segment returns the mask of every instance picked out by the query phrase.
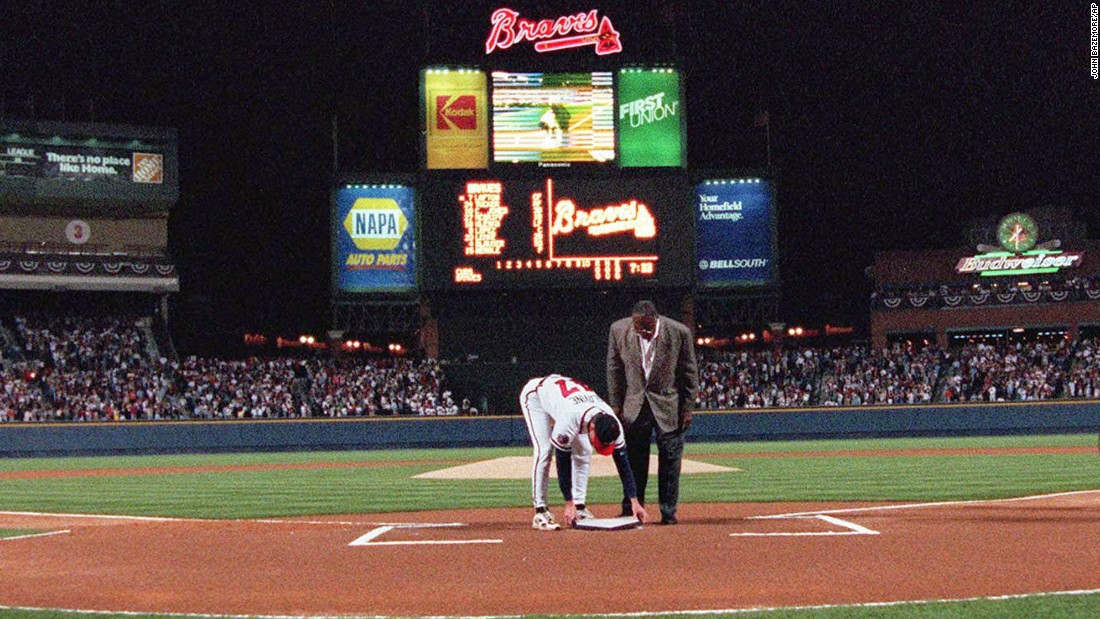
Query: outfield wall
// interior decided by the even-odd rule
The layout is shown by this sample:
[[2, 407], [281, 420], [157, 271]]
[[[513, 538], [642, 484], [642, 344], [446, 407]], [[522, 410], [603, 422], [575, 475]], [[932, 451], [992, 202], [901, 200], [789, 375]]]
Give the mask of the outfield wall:
[[[289, 420], [0, 424], [0, 457], [161, 453], [368, 449], [431, 447], [520, 446], [529, 444], [523, 417], [392, 418]], [[1075, 401], [1071, 402], [889, 407], [783, 409], [743, 411], [698, 411], [688, 437], [689, 442], [792, 439], [827, 437], [863, 437], [1100, 432], [1100, 401]]]

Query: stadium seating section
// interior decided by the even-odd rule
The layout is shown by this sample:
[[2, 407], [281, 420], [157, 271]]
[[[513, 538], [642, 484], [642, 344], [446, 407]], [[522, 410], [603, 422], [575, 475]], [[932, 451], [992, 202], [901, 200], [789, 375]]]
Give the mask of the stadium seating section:
[[[176, 359], [161, 353], [149, 317], [112, 315], [99, 317], [11, 316], [0, 320], [0, 421], [103, 421], [179, 419], [226, 419], [478, 414], [466, 400], [456, 405], [441, 365], [436, 360], [401, 357], [320, 356], [231, 359], [191, 357]], [[820, 406], [908, 405], [925, 403], [1025, 401], [1100, 397], [1100, 338], [1087, 338], [1073, 342], [1062, 339], [1027, 342], [971, 343], [947, 349], [895, 344], [881, 351], [858, 345], [722, 352], [702, 348], [699, 353], [700, 388], [696, 406], [705, 410]]]

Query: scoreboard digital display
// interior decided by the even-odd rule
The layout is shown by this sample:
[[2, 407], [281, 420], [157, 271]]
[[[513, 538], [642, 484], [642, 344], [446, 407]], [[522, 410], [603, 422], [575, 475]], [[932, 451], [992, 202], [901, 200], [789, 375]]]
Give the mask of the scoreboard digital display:
[[492, 76], [491, 112], [492, 124], [493, 161], [500, 163], [536, 163], [609, 162], [615, 159], [615, 116], [613, 78], [612, 72], [524, 73], [493, 71]]
[[601, 179], [551, 178], [500, 179], [484, 176], [435, 183], [425, 199], [424, 244], [425, 283], [430, 287], [449, 289], [639, 286], [690, 286], [694, 248], [690, 207], [691, 189], [687, 181], [679, 177]]
[[429, 170], [489, 169], [506, 174], [526, 168], [576, 168], [580, 170], [643, 168], [683, 168], [686, 164], [685, 122], [679, 70], [669, 66], [619, 68], [615, 71], [567, 71], [553, 72], [489, 70], [475, 67], [427, 68], [421, 71], [422, 164]]

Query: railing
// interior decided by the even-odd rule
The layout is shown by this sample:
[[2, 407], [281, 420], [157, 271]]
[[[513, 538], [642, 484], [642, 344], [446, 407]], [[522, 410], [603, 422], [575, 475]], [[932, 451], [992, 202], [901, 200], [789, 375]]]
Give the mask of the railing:
[[79, 245], [64, 243], [27, 242], [0, 242], [0, 254], [20, 254], [36, 256], [42, 255], [53, 256], [123, 257], [166, 258], [167, 254], [163, 247], [149, 245], [127, 244], [122, 246], [101, 244], [87, 244]]

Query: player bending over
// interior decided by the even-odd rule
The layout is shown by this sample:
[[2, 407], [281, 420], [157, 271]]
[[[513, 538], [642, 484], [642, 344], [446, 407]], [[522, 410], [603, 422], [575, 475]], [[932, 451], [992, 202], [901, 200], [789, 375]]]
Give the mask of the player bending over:
[[530, 379], [521, 392], [520, 403], [534, 448], [534, 459], [532, 471], [532, 495], [535, 511], [531, 527], [541, 530], [555, 530], [561, 528], [547, 508], [547, 494], [551, 454], [555, 457], [559, 484], [565, 503], [562, 517], [566, 525], [573, 525], [577, 520], [594, 517], [585, 504], [592, 451], [613, 457], [623, 488], [624, 496], [630, 497], [633, 515], [642, 523], [647, 522], [647, 514], [637, 499], [637, 490], [626, 452], [622, 426], [607, 404], [587, 386], [566, 376], [552, 374], [545, 377]]

